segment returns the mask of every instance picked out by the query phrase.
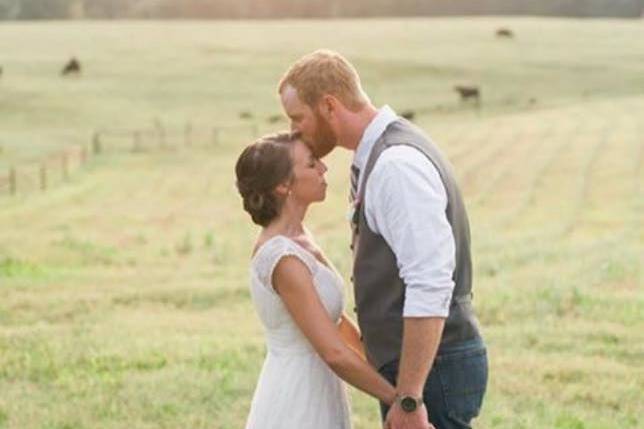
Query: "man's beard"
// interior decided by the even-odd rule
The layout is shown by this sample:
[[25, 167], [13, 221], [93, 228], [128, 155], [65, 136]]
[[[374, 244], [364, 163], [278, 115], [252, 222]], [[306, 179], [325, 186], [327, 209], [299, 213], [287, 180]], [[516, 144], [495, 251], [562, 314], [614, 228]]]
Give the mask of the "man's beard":
[[337, 144], [337, 139], [332, 130], [328, 122], [317, 112], [315, 112], [316, 120], [316, 130], [309, 145], [314, 155], [318, 158], [322, 158], [332, 151]]

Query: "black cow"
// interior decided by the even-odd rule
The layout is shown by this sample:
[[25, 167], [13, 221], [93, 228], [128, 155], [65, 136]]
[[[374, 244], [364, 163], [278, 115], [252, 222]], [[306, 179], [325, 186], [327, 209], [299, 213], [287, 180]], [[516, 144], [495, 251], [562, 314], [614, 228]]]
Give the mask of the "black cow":
[[415, 116], [415, 112], [412, 110], [404, 110], [401, 114], [400, 116], [410, 121], [413, 121]]
[[514, 33], [510, 29], [506, 28], [498, 28], [496, 32], [496, 36], [500, 38], [512, 38], [514, 37]]
[[66, 64], [62, 70], [61, 71], [61, 76], [75, 75], [79, 75], [81, 72], [81, 65], [79, 61], [74, 57], [72, 57]]
[[459, 93], [461, 102], [464, 102], [470, 99], [476, 102], [477, 105], [479, 105], [481, 100], [481, 93], [480, 89], [476, 86], [454, 85], [454, 90]]
[[282, 121], [285, 119], [282, 115], [278, 114], [274, 114], [276, 115], [272, 115], [267, 118], [267, 121], [272, 124], [275, 123]]

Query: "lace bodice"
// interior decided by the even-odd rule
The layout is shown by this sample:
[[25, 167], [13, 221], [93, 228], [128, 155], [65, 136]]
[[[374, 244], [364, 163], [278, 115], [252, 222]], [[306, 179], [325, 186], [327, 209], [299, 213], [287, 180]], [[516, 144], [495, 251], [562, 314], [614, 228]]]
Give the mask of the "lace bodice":
[[343, 283], [341, 277], [331, 268], [321, 262], [312, 254], [294, 241], [284, 236], [279, 235], [267, 240], [258, 250], [251, 264], [251, 294], [259, 317], [266, 330], [268, 348], [270, 352], [305, 350], [310, 350], [311, 346], [292, 319], [279, 295], [275, 290], [272, 283], [272, 274], [279, 261], [284, 257], [291, 256], [298, 258], [309, 270], [313, 278], [314, 285], [325, 308], [334, 322], [338, 322], [344, 306]]

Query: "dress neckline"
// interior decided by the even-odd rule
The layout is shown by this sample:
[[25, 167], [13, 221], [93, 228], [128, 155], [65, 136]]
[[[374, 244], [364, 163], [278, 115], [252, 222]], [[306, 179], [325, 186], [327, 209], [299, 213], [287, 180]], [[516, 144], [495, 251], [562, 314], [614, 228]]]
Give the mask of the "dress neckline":
[[254, 254], [251, 259], [254, 260], [259, 254], [266, 245], [270, 242], [277, 238], [282, 237], [288, 240], [298, 246], [302, 250], [315, 259], [319, 263], [329, 269], [331, 269], [327, 264], [322, 261], [314, 254], [296, 241], [289, 237], [281, 234], [278, 234], [271, 237], [262, 243], [256, 250]]
[[335, 275], [341, 278], [338, 272], [333, 268], [322, 261], [311, 252], [303, 246], [291, 238], [287, 236], [281, 234], [277, 234], [263, 242], [256, 250], [254, 254], [251, 259], [251, 262], [255, 262], [254, 261], [269, 242], [279, 237], [283, 237], [293, 243], [299, 248], [314, 259], [316, 262], [325, 268], [330, 272]]

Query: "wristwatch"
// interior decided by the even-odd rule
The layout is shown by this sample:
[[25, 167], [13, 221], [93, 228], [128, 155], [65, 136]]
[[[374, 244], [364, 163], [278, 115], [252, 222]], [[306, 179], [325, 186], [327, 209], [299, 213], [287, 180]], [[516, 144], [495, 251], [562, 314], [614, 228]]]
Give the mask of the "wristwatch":
[[417, 410], [423, 403], [423, 397], [417, 398], [407, 395], [396, 395], [396, 402], [401, 406], [402, 410], [408, 413], [411, 413]]

